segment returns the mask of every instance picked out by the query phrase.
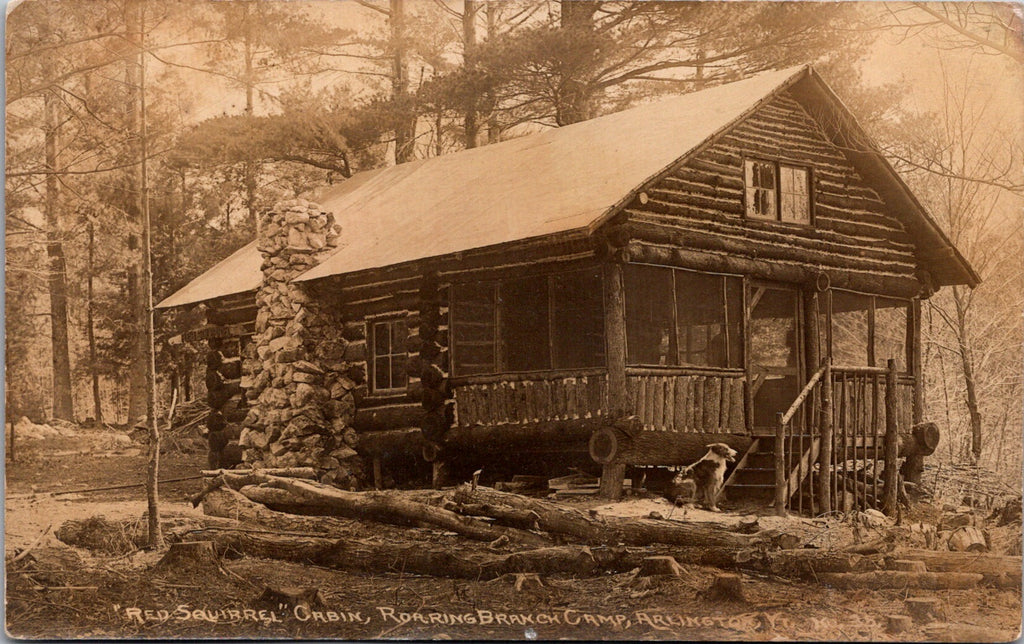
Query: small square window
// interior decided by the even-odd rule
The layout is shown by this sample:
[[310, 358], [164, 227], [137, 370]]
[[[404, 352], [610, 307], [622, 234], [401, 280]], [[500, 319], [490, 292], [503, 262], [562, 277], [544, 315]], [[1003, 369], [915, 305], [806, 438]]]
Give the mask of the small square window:
[[810, 171], [806, 168], [784, 165], [769, 161], [746, 160], [744, 164], [745, 196], [746, 201], [745, 210], [748, 218], [809, 225], [811, 221]]
[[374, 391], [383, 391], [401, 389], [406, 388], [408, 381], [408, 376], [405, 367], [407, 357], [406, 342], [408, 334], [405, 320], [389, 320], [385, 321], [373, 322], [371, 327], [373, 356], [369, 362], [373, 370], [371, 382]]

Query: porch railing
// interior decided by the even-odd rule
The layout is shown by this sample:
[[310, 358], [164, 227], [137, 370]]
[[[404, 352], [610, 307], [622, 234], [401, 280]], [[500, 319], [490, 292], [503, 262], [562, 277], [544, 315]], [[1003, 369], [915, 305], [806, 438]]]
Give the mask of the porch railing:
[[723, 433], [727, 432], [746, 433], [744, 395], [745, 376], [742, 371], [734, 372], [680, 368], [663, 369], [626, 367], [627, 385], [634, 413], [645, 430], [662, 431]]
[[879, 464], [896, 463], [898, 455], [899, 428], [909, 428], [912, 415], [913, 377], [899, 375], [894, 361], [886, 367], [823, 366], [813, 375], [787, 412], [779, 415], [776, 431], [775, 468], [775, 507], [779, 513], [791, 508], [803, 513], [806, 503], [824, 513], [839, 510], [875, 508], [891, 513], [895, 510], [898, 481], [896, 467], [886, 467], [880, 472]]
[[607, 374], [602, 370], [589, 370], [569, 374], [553, 372], [510, 374], [487, 377], [467, 377], [453, 383], [456, 412], [455, 426], [524, 424], [560, 420], [579, 420], [608, 415]]

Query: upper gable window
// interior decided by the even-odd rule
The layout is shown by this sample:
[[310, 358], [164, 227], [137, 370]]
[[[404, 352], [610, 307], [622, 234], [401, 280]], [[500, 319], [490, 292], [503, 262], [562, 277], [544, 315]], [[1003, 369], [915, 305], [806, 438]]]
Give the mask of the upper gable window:
[[810, 194], [810, 176], [807, 168], [786, 165], [771, 161], [748, 160], [744, 164], [746, 206], [745, 211], [748, 218], [809, 225], [811, 221]]

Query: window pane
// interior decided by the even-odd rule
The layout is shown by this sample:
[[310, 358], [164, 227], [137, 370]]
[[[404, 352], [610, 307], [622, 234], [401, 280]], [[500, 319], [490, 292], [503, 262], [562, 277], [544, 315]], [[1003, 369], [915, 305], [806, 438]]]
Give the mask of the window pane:
[[552, 357], [553, 367], [557, 369], [599, 366], [604, 365], [604, 324], [601, 274], [598, 270], [576, 272], [552, 277], [553, 328]]
[[377, 356], [389, 354], [390, 344], [390, 340], [388, 326], [386, 323], [376, 323], [373, 327], [374, 351]]
[[775, 174], [775, 163], [760, 162], [747, 160], [745, 164], [746, 202], [746, 212], [749, 217], [765, 219], [776, 219]]
[[405, 388], [408, 382], [408, 376], [405, 367], [406, 357], [403, 353], [392, 357], [391, 362], [391, 388]]
[[806, 169], [782, 166], [780, 170], [781, 192], [780, 198], [781, 214], [781, 220], [785, 222], [806, 224], [810, 223], [808, 174]]
[[736, 316], [730, 322], [728, 333], [726, 328], [725, 278], [721, 276], [706, 275], [684, 271], [677, 271], [675, 277], [677, 314], [677, 343], [679, 348], [680, 364], [696, 366], [730, 367], [730, 345], [740, 346], [740, 337], [728, 337], [739, 331], [732, 322], [741, 320], [738, 307], [729, 313]]
[[496, 372], [495, 355], [495, 284], [458, 284], [453, 286], [452, 295], [452, 342], [455, 375], [469, 375]]
[[872, 297], [839, 291], [832, 291], [832, 346], [833, 363], [840, 366], [868, 366], [868, 320]]
[[673, 302], [672, 269], [658, 267], [627, 265], [624, 270], [628, 360], [629, 364], [652, 365], [676, 365], [676, 346], [673, 328]]
[[378, 357], [374, 360], [374, 388], [377, 390], [390, 389], [390, 372], [389, 366], [390, 359], [386, 356]]
[[500, 334], [501, 352], [504, 368], [509, 371], [541, 370], [550, 368], [548, 277], [541, 276], [506, 281], [501, 284], [500, 317], [501, 327]]
[[875, 357], [877, 366], [887, 366], [887, 360], [891, 358], [896, 360], [898, 369], [905, 372], [907, 368], [907, 354], [906, 339], [909, 302], [884, 298], [876, 298], [875, 325]]

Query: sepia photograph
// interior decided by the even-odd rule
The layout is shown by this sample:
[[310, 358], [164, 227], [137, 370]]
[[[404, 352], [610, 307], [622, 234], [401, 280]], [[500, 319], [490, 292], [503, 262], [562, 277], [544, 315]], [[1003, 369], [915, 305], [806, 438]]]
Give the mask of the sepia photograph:
[[7, 0], [5, 30], [4, 530], [5, 634], [13, 639], [550, 640], [1011, 642], [1021, 637], [1024, 306], [1024, 4], [989, 2], [482, 0]]

